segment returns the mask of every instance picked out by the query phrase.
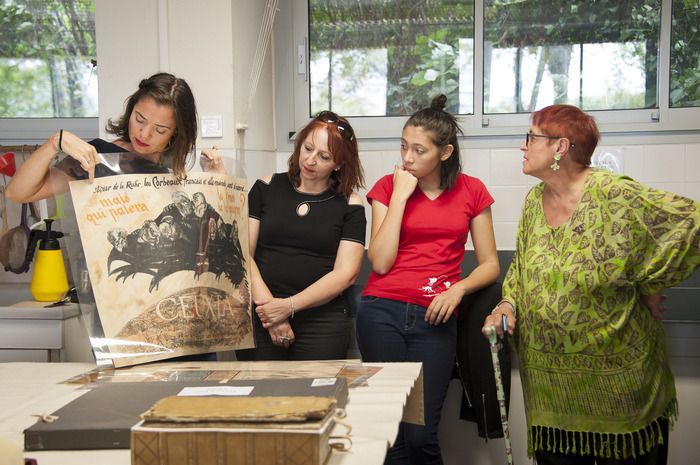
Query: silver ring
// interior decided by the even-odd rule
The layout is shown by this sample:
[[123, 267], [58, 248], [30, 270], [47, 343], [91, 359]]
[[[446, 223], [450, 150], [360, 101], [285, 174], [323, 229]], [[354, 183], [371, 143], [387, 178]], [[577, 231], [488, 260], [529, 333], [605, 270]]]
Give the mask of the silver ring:
[[279, 339], [277, 340], [282, 341], [288, 341], [290, 338], [287, 336], [281, 336], [277, 338]]

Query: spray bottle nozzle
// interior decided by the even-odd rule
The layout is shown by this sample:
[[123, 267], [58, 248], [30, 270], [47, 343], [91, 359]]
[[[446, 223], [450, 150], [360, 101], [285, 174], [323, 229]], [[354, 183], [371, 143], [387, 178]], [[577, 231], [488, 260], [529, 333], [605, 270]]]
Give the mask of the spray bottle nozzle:
[[65, 235], [60, 231], [51, 230], [51, 225], [54, 220], [52, 219], [43, 219], [46, 226], [46, 230], [36, 229], [31, 230], [25, 257], [25, 259], [29, 261], [33, 260], [35, 249], [38, 242], [39, 244], [39, 250], [56, 250], [60, 249], [60, 245], [58, 239], [63, 237]]

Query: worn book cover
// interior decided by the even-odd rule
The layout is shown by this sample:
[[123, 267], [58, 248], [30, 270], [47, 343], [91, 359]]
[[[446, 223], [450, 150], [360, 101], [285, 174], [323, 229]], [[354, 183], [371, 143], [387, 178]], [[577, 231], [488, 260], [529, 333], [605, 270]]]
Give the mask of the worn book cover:
[[248, 399], [234, 398], [194, 398], [172, 397], [161, 400], [144, 416], [144, 421], [132, 427], [131, 465], [152, 465], [164, 463], [171, 465], [207, 465], [213, 463], [221, 465], [323, 465], [331, 453], [330, 434], [334, 424], [335, 399], [327, 397], [260, 397]]
[[[228, 421], [188, 423], [168, 423], [143, 421], [131, 429], [131, 465], [155, 465], [165, 463], [169, 465], [208, 465], [214, 463], [228, 463], [240, 465], [323, 465], [331, 455], [331, 432], [335, 423], [332, 404], [324, 404], [326, 414], [321, 418], [311, 418], [301, 421], [251, 422], [245, 423]], [[269, 414], [276, 415], [276, 410], [269, 408]], [[245, 404], [241, 404], [241, 409], [245, 409]]]

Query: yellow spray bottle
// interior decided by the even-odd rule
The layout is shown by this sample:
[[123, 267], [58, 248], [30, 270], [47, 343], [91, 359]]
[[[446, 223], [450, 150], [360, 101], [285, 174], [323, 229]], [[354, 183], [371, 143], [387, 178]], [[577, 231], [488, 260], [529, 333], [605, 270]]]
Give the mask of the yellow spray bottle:
[[37, 241], [39, 245], [30, 287], [31, 293], [35, 300], [45, 302], [56, 302], [65, 296], [69, 288], [63, 258], [58, 239], [64, 235], [60, 232], [51, 230], [52, 219], [45, 219], [46, 231], [32, 230], [27, 251], [28, 258], [32, 257]]

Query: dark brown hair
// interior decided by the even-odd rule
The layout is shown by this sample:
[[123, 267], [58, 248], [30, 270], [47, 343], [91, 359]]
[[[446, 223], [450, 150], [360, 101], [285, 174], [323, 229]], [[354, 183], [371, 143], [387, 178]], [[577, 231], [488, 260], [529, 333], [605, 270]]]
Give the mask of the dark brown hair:
[[600, 139], [600, 135], [597, 125], [592, 117], [573, 105], [558, 104], [545, 107], [535, 112], [531, 116], [532, 124], [546, 135], [554, 137], [566, 138], [570, 141], [571, 147], [569, 151], [569, 155], [573, 161], [585, 166], [589, 166], [594, 151]]
[[178, 179], [186, 178], [186, 167], [194, 158], [197, 133], [197, 112], [194, 98], [190, 88], [186, 81], [168, 73], [158, 73], [140, 81], [138, 90], [126, 99], [124, 113], [116, 122], [110, 119], [106, 126], [106, 131], [117, 136], [123, 140], [130, 141], [129, 131], [129, 121], [134, 107], [142, 98], [151, 97], [157, 104], [170, 106], [173, 110], [175, 122], [175, 128], [169, 144], [162, 154], [161, 163], [171, 168]]
[[314, 130], [325, 129], [328, 133], [328, 148], [335, 162], [340, 166], [340, 170], [331, 172], [330, 180], [330, 187], [338, 194], [348, 199], [353, 191], [364, 186], [364, 175], [359, 156], [357, 140], [352, 129], [347, 120], [331, 112], [326, 111], [320, 114], [309, 122], [306, 126], [297, 133], [293, 152], [288, 161], [288, 176], [297, 188], [300, 184], [300, 171], [299, 162], [301, 147], [304, 141]]
[[430, 107], [419, 110], [411, 115], [404, 126], [420, 127], [432, 134], [431, 141], [441, 150], [448, 145], [453, 145], [453, 152], [449, 158], [440, 162], [440, 188], [450, 190], [454, 185], [458, 175], [462, 171], [460, 152], [457, 136], [463, 133], [454, 115], [444, 110], [447, 98], [443, 93], [433, 98]]

